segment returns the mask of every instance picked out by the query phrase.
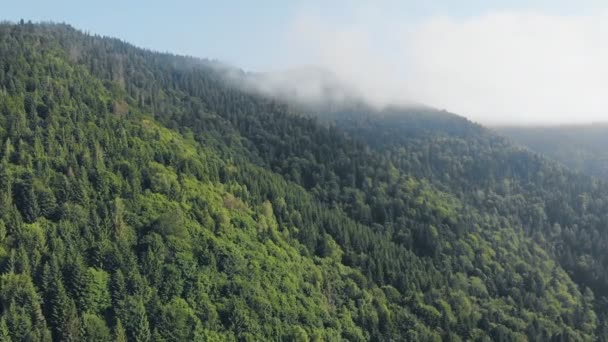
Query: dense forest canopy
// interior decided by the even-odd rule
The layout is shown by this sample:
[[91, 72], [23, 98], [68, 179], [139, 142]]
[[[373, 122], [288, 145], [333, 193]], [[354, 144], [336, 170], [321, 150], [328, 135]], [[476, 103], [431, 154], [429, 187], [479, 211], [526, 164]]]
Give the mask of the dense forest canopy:
[[412, 110], [393, 108], [379, 112], [361, 105], [312, 111], [247, 91], [228, 83], [212, 62], [143, 50], [116, 39], [85, 34], [64, 24], [1, 23], [0, 29], [0, 340], [175, 341], [339, 341], [386, 341], [390, 340], [447, 341], [604, 340], [607, 336], [608, 262], [608, 186], [603, 182], [571, 172], [556, 163], [514, 145], [486, 129], [453, 114], [426, 109]]
[[594, 124], [592, 125], [579, 125], [527, 127], [499, 127], [495, 128], [499, 133], [511, 139], [515, 142], [564, 164], [570, 169], [603, 179], [608, 181], [608, 124]]

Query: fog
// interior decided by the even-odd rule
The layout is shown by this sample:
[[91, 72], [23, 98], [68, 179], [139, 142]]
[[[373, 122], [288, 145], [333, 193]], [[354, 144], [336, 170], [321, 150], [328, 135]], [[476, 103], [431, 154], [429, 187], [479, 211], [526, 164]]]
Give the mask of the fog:
[[276, 97], [291, 103], [306, 105], [339, 105], [364, 98], [363, 94], [351, 83], [347, 82], [328, 69], [315, 66], [305, 66], [281, 71], [255, 73], [233, 72], [223, 72], [227, 77], [228, 81], [249, 91], [260, 93], [265, 96]]
[[267, 93], [293, 93], [293, 89], [297, 89], [298, 98], [313, 101], [325, 95], [328, 80], [320, 70], [330, 70], [332, 84], [339, 84], [348, 91], [334, 95], [338, 98], [349, 98], [349, 94], [361, 94], [369, 103], [379, 107], [393, 104], [402, 105], [420, 103], [457, 113], [484, 124], [557, 124], [608, 121], [608, 11], [591, 15], [565, 16], [550, 15], [532, 12], [491, 12], [478, 16], [461, 18], [433, 17], [411, 23], [398, 20], [395, 15], [385, 15], [380, 11], [359, 11], [353, 18], [337, 21], [313, 11], [297, 13], [286, 30], [286, 42], [281, 48], [287, 49], [301, 60], [306, 59], [310, 65], [319, 65], [321, 69], [301, 69], [297, 72], [268, 74], [257, 78], [253, 85]]

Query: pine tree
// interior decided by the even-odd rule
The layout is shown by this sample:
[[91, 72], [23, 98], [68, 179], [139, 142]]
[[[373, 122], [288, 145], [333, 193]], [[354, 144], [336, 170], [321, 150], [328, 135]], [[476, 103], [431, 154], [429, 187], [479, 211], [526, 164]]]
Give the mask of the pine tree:
[[39, 214], [39, 209], [36, 196], [33, 185], [33, 176], [31, 172], [27, 172], [22, 175], [20, 182], [17, 183], [14, 190], [15, 203], [17, 206], [23, 217], [24, 221], [30, 223], [35, 221]]
[[151, 340], [151, 334], [148, 320], [145, 308], [140, 299], [131, 310], [131, 317], [132, 326], [131, 324], [133, 340], [137, 342], [147, 342]]
[[12, 340], [9, 333], [9, 329], [7, 325], [5, 317], [4, 316], [0, 318], [0, 342], [11, 342]]
[[117, 319], [116, 325], [114, 331], [115, 342], [126, 342], [128, 341], [126, 333], [124, 328], [120, 319]]
[[49, 321], [53, 330], [53, 335], [54, 339], [64, 341], [77, 341], [80, 336], [81, 327], [75, 304], [69, 296], [60, 279], [56, 275], [53, 276], [52, 287], [50, 290], [50, 314]]

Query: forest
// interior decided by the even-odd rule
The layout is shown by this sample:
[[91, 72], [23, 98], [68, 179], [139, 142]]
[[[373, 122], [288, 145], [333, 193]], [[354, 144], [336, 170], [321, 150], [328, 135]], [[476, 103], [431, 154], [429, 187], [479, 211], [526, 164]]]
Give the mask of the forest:
[[493, 128], [499, 133], [516, 143], [526, 147], [533, 151], [551, 158], [565, 165], [571, 170], [608, 180], [608, 145], [608, 125], [602, 124], [596, 124], [586, 125], [579, 125], [537, 126], [528, 127], [506, 126]]
[[118, 39], [84, 33], [64, 24], [22, 22], [0, 24], [0, 341], [587, 341], [608, 340], [608, 184], [510, 142], [493, 131], [451, 113], [429, 109], [393, 108], [377, 110], [358, 102], [337, 107], [310, 109], [240, 88], [225, 80], [216, 62], [141, 49]]

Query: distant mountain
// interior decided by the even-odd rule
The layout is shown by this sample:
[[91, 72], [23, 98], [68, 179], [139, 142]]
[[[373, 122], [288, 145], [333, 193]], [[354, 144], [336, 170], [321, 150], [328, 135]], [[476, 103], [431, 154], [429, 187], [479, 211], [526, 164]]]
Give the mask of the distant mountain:
[[[594, 341], [608, 338], [608, 185], [514, 144], [492, 131], [454, 114], [427, 108], [371, 107], [330, 77], [308, 91], [307, 78], [324, 79], [325, 71], [299, 71], [288, 78], [248, 74], [215, 62], [143, 50], [119, 40], [84, 34], [67, 25], [2, 23], [0, 27], [0, 340], [35, 341]], [[250, 77], [271, 78], [279, 92], [249, 87]], [[319, 94], [330, 102], [308, 103]]]
[[540, 127], [497, 127], [497, 131], [517, 143], [527, 147], [531, 150], [542, 154], [562, 163], [573, 170], [604, 179], [608, 181], [608, 124], [593, 124], [589, 125], [554, 126]]

